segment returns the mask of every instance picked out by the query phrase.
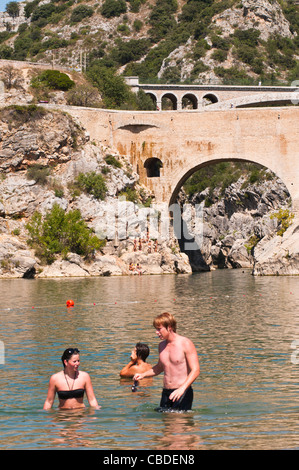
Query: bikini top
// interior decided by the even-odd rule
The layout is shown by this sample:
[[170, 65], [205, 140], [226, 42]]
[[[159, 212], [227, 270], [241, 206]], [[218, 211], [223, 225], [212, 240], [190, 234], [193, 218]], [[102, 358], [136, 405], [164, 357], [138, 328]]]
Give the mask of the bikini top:
[[73, 390], [65, 390], [57, 391], [58, 396], [60, 399], [64, 399], [77, 398], [82, 398], [84, 395], [84, 389], [77, 389]]

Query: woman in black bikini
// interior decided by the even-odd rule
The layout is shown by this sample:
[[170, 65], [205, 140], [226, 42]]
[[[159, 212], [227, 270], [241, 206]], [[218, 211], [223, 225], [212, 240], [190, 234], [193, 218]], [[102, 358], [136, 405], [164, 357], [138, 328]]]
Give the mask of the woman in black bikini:
[[67, 348], [64, 352], [61, 358], [64, 370], [52, 375], [49, 382], [48, 393], [43, 409], [46, 410], [50, 410], [54, 402], [56, 391], [59, 399], [59, 409], [65, 409], [84, 408], [85, 406], [83, 402], [84, 392], [86, 392], [87, 398], [90, 406], [97, 409], [100, 408], [95, 397], [89, 374], [78, 370], [80, 362], [79, 351], [77, 348]]

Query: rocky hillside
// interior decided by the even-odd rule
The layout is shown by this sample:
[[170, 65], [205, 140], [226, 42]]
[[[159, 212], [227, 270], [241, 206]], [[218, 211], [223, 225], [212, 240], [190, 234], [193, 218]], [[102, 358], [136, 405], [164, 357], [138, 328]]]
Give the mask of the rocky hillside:
[[[146, 190], [138, 185], [138, 178], [127, 161], [112, 153], [112, 149], [96, 145], [73, 119], [65, 113], [47, 110], [33, 105], [4, 107], [0, 111], [0, 168], [1, 172], [0, 191], [0, 277], [30, 277], [120, 275], [138, 272], [128, 270], [131, 262], [134, 268], [139, 263], [142, 274], [190, 273], [191, 269], [186, 254], [180, 253], [176, 239], [160, 239], [157, 234], [148, 239], [144, 223], [143, 205], [148, 206], [150, 202]], [[99, 242], [92, 251], [87, 250], [90, 234], [96, 235]], [[72, 215], [65, 228], [63, 218], [67, 213]], [[51, 227], [49, 233], [43, 222], [48, 215], [47, 223]], [[83, 248], [78, 243], [80, 236], [83, 241]], [[66, 239], [72, 237], [77, 234], [72, 242]], [[80, 220], [76, 218], [79, 210]], [[34, 229], [29, 231], [28, 224]], [[37, 212], [42, 218], [36, 218]], [[58, 237], [61, 245], [57, 246]]]
[[78, 3], [73, 0], [34, 0], [15, 4], [17, 8], [5, 12], [0, 19], [0, 58], [31, 61], [65, 66], [74, 69], [88, 69], [95, 63], [125, 75], [138, 75], [141, 80], [153, 81], [158, 79], [170, 83], [181, 81], [204, 83], [208, 82], [241, 83], [289, 83], [298, 78], [298, 58], [299, 6], [297, 1], [289, 0], [95, 0]]
[[[219, 167], [219, 181], [213, 182], [213, 175], [217, 175], [217, 168], [208, 171], [209, 180], [205, 189], [201, 191], [196, 191], [196, 184], [192, 180], [198, 180], [203, 185], [207, 176], [205, 169], [198, 172], [198, 177], [194, 175], [179, 196], [182, 207], [187, 203], [193, 206], [203, 204], [203, 229], [198, 250], [187, 251], [193, 271], [212, 270], [218, 268], [253, 268], [255, 274], [292, 274], [298, 272], [298, 240], [292, 239], [292, 248], [279, 249], [288, 226], [292, 227], [290, 231], [296, 229], [297, 223], [293, 224], [293, 217], [290, 196], [284, 184], [270, 171], [255, 165], [226, 163], [215, 165]], [[272, 251], [266, 247], [268, 241], [274, 244], [273, 239], [276, 244], [275, 257], [281, 261], [275, 266], [273, 261], [269, 264], [265, 257], [265, 249], [269, 257]], [[192, 224], [192, 220], [185, 217], [188, 237], [196, 236], [196, 227]], [[263, 254], [264, 266], [258, 259]], [[224, 182], [227, 177], [233, 181]], [[188, 196], [191, 190], [192, 194]]]

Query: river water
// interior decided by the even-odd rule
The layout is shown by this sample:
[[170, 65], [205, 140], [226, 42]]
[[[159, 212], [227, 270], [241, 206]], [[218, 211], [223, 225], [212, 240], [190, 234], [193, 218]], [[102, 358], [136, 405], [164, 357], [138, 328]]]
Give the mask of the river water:
[[[142, 276], [78, 279], [26, 280], [1, 280], [0, 335], [2, 358], [0, 366], [0, 449], [73, 449], [146, 450], [249, 449], [299, 449], [299, 356], [295, 342], [299, 337], [299, 277], [254, 277], [246, 270], [220, 270], [214, 272], [185, 275]], [[194, 342], [199, 355], [201, 374], [194, 384], [193, 411], [186, 413], [160, 413], [154, 409], [159, 405], [163, 376], [156, 377], [141, 385], [136, 393], [131, 392], [131, 380], [119, 379], [119, 371], [129, 360], [131, 350], [138, 340], [147, 342], [152, 350], [147, 361], [155, 365], [157, 358], [158, 339], [152, 326], [153, 317], [164, 311], [172, 311], [178, 320], [178, 333], [188, 336]], [[69, 346], [78, 347], [81, 352], [81, 368], [90, 374], [100, 410], [91, 410], [87, 404], [85, 410], [65, 411], [57, 409], [57, 396], [52, 411], [42, 411], [50, 376], [61, 369], [61, 353]], [[68, 299], [74, 300], [75, 306], [70, 308], [65, 307]]]

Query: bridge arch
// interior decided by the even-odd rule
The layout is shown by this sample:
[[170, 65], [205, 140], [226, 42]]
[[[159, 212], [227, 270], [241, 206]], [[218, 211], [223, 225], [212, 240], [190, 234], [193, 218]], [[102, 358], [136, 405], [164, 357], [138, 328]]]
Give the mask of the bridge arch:
[[205, 167], [222, 162], [237, 162], [252, 163], [258, 166], [263, 167], [269, 170], [283, 182], [289, 193], [292, 199], [292, 189], [294, 188], [288, 187], [287, 183], [283, 180], [282, 176], [275, 172], [273, 168], [266, 167], [257, 161], [253, 161], [252, 159], [242, 158], [218, 158], [220, 159], [215, 158], [215, 159], [202, 162], [197, 165], [193, 166], [193, 167], [181, 172], [178, 176], [172, 187], [172, 192], [170, 196], [169, 203], [169, 207], [176, 202], [179, 192], [185, 182], [191, 177], [193, 173]]
[[168, 105], [171, 103], [172, 105], [172, 110], [177, 110], [178, 108], [178, 97], [175, 95], [177, 94], [167, 92], [162, 95], [161, 96], [161, 108], [162, 110], [169, 109]]
[[219, 99], [215, 93], [208, 93], [202, 96], [202, 100], [204, 104], [214, 104], [219, 102]]
[[152, 100], [156, 108], [157, 108], [158, 100], [157, 94], [153, 92], [146, 92], [146, 93]]
[[182, 100], [181, 105], [182, 109], [186, 109], [190, 108], [194, 109], [198, 109], [198, 100], [197, 96], [191, 93], [187, 93], [182, 96]]

